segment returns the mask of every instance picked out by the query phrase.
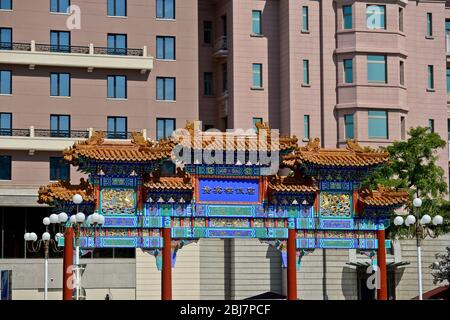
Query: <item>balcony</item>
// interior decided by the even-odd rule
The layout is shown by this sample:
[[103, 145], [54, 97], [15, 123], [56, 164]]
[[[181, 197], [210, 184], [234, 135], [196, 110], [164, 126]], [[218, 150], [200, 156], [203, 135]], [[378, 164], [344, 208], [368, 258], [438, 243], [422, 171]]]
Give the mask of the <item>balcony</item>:
[[[77, 141], [87, 139], [91, 136], [95, 129], [91, 128], [84, 130], [60, 130], [36, 129], [32, 126], [28, 128], [24, 129], [11, 128], [13, 129], [0, 129], [0, 149], [7, 150], [28, 150], [31, 155], [36, 151], [61, 151], [71, 146]], [[113, 132], [106, 132], [106, 140], [131, 140], [133, 132], [121, 132], [115, 131]], [[147, 138], [147, 132], [145, 128], [141, 131], [145, 138]]]
[[213, 57], [218, 58], [226, 58], [228, 55], [228, 43], [227, 36], [221, 36], [215, 43]]
[[142, 49], [122, 48], [117, 48], [95, 47], [92, 43], [88, 46], [70, 46], [60, 45], [36, 44], [34, 40], [29, 43], [20, 43], [4, 42], [0, 43], [0, 63], [5, 64], [11, 64], [28, 65], [32, 71], [36, 66], [57, 66], [81, 68], [86, 68], [90, 73], [94, 68], [107, 69], [115, 69], [140, 70], [143, 74], [153, 69], [153, 57], [149, 56], [145, 45]]

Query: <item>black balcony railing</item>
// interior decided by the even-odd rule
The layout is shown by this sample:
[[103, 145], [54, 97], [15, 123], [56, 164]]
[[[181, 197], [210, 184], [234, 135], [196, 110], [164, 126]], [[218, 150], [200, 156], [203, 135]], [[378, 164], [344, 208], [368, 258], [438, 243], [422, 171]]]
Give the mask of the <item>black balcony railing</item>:
[[38, 129], [34, 129], [35, 137], [43, 137], [64, 138], [88, 138], [89, 136], [89, 131], [85, 130], [58, 130]]
[[36, 51], [41, 52], [55, 52], [70, 53], [89, 54], [89, 46], [81, 46], [61, 45], [37, 44], [36, 44]]
[[143, 49], [139, 49], [119, 48], [97, 47], [94, 47], [94, 54], [107, 55], [115, 55], [136, 56], [143, 56]]
[[27, 51], [31, 51], [31, 44], [29, 43], [22, 43], [4, 42], [0, 42], [0, 50], [10, 50]]
[[1, 129], [0, 130], [0, 136], [14, 136], [29, 137], [30, 135], [30, 129], [17, 129], [7, 128], [3, 128]]
[[[66, 53], [89, 54], [90, 52], [90, 47], [88, 46], [59, 45], [42, 44], [36, 44], [34, 49], [38, 52], [57, 52]], [[143, 49], [127, 48], [118, 48], [98, 47], [94, 47], [94, 54], [105, 55], [111, 55], [134, 56], [143, 56], [144, 54]], [[30, 43], [0, 42], [0, 50], [8, 50], [27, 51], [31, 51], [32, 48]]]
[[132, 132], [127, 132], [111, 131], [107, 131], [107, 138], [110, 139], [131, 139], [132, 137]]

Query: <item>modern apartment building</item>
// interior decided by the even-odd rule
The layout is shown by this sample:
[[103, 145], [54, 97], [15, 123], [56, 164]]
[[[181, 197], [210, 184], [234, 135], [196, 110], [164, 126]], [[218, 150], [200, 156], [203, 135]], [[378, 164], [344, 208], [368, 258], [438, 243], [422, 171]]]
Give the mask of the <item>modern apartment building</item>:
[[[147, 138], [156, 139], [167, 137], [176, 127], [183, 127], [187, 120], [202, 119], [204, 129], [250, 128], [261, 120], [285, 134], [297, 135], [301, 144], [319, 136], [324, 147], [344, 147], [346, 138], [357, 138], [362, 145], [383, 146], [405, 137], [410, 126], [428, 126], [446, 140], [450, 121], [447, 103], [450, 91], [450, 2], [443, 1], [273, 0], [0, 0], [0, 269], [13, 269], [13, 290], [16, 298], [34, 298], [42, 296], [41, 255], [27, 252], [22, 235], [27, 231], [42, 232], [41, 221], [52, 209], [37, 205], [37, 188], [54, 180], [71, 179], [75, 184], [82, 175], [61, 162], [61, 151], [96, 130], [105, 130], [109, 139], [128, 139], [133, 131], [142, 131]], [[279, 256], [264, 244], [248, 240], [203, 240], [181, 251], [174, 273], [174, 298], [243, 298], [267, 291], [283, 292], [285, 279]], [[142, 252], [116, 249], [89, 253], [84, 281], [90, 298], [102, 298], [108, 291], [121, 298], [159, 298], [159, 278], [153, 258]], [[358, 299], [366, 296], [358, 284], [365, 279], [356, 265], [365, 258], [355, 252], [317, 251], [306, 257], [298, 276], [299, 298]], [[391, 287], [397, 287], [397, 299], [415, 297], [414, 254], [409, 241], [395, 246], [392, 255]], [[424, 265], [426, 286], [433, 287], [427, 266], [448, 241], [431, 239]], [[60, 297], [61, 259], [53, 259], [50, 271], [55, 299]], [[440, 162], [448, 176], [449, 152], [447, 147], [440, 155]], [[322, 291], [328, 280], [328, 294]]]

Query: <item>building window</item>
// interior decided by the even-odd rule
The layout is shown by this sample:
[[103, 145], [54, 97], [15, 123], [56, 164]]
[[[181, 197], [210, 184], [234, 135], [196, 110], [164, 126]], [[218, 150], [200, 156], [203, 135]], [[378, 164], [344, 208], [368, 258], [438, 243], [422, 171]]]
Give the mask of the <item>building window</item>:
[[107, 98], [114, 99], [127, 99], [127, 76], [115, 75], [113, 76], [108, 76], [107, 79]]
[[175, 60], [175, 37], [169, 36], [157, 36], [156, 39], [156, 55], [157, 59], [171, 60]]
[[0, 113], [0, 136], [11, 136], [12, 134], [12, 113]]
[[156, 17], [160, 19], [175, 19], [175, 0], [156, 0]]
[[156, 80], [156, 100], [176, 101], [176, 79], [172, 77], [157, 77]]
[[227, 64], [225, 63], [223, 64], [222, 65], [222, 92], [225, 93], [228, 91], [228, 87], [227, 68]]
[[402, 32], [404, 31], [404, 21], [403, 8], [400, 7], [399, 10], [398, 15], [399, 13], [398, 19], [399, 31]]
[[368, 113], [368, 134], [369, 138], [388, 139], [388, 120], [387, 111], [381, 110], [369, 110]]
[[261, 64], [256, 63], [252, 64], [252, 87], [255, 88], [262, 88], [263, 84], [262, 73], [262, 64]]
[[446, 25], [445, 23], [446, 29], [446, 43], [447, 55], [450, 54], [450, 20], [446, 20]]
[[109, 116], [107, 119], [107, 135], [108, 139], [127, 139], [127, 118], [125, 117], [121, 117]]
[[449, 95], [450, 91], [450, 69], [447, 69], [447, 74], [446, 72], [447, 76], [447, 92]]
[[0, 73], [0, 94], [3, 94], [8, 95], [12, 94], [12, 72], [8, 70], [1, 70]]
[[346, 114], [348, 115], [344, 115], [344, 119], [345, 137], [347, 139], [353, 139], [354, 137], [354, 118], [353, 114]]
[[387, 71], [386, 56], [382, 55], [369, 55], [368, 58], [368, 82], [378, 82], [387, 83]]
[[352, 29], [353, 27], [352, 7], [351, 5], [350, 5], [345, 5], [342, 7], [343, 13], [343, 21], [344, 29]]
[[107, 50], [108, 54], [115, 55], [126, 55], [127, 53], [127, 35], [125, 34], [108, 34], [107, 37]]
[[11, 180], [11, 174], [12, 160], [11, 156], [1, 155], [0, 156], [0, 180]]
[[263, 123], [263, 118], [255, 117], [254, 116], [252, 120], [253, 126], [253, 128], [256, 132], [257, 128], [256, 125], [259, 123]]
[[204, 92], [203, 92], [205, 96], [212, 96], [213, 94], [213, 73], [211, 72], [204, 72]]
[[50, 3], [50, 12], [57, 13], [68, 13], [68, 9], [70, 5], [70, 0], [51, 0]]
[[50, 118], [50, 126], [51, 136], [54, 137], [70, 137], [70, 115], [51, 115]]
[[302, 9], [302, 31], [309, 31], [309, 10], [308, 6], [303, 6]]
[[428, 79], [427, 83], [428, 89], [434, 89], [434, 66], [432, 65], [428, 65]]
[[262, 26], [261, 19], [261, 11], [253, 10], [252, 13], [252, 34], [254, 34], [258, 35], [262, 34], [262, 29], [261, 24]]
[[386, 10], [386, 6], [382, 5], [367, 5], [366, 12], [366, 18], [367, 28], [372, 29], [385, 29], [386, 27], [386, 18], [385, 14]]
[[345, 59], [343, 63], [344, 63], [344, 73], [345, 83], [349, 83], [347, 84], [353, 83], [353, 60], [351, 59]]
[[406, 139], [406, 120], [404, 116], [401, 116], [400, 119], [401, 136], [401, 139], [404, 140]]
[[12, 29], [10, 28], [0, 28], [0, 49], [3, 50], [12, 50]]
[[3, 10], [12, 10], [12, 0], [0, 0], [0, 9]]
[[304, 139], [310, 140], [310, 116], [308, 115], [304, 115]]
[[404, 65], [404, 61], [400, 61], [399, 64], [399, 71], [400, 85], [404, 86], [405, 84], [405, 74]]
[[50, 157], [50, 181], [69, 180], [70, 180], [70, 165], [67, 163], [63, 162], [63, 158], [61, 157]]
[[203, 43], [206, 44], [212, 44], [212, 22], [210, 21], [203, 21]]
[[426, 18], [427, 16], [427, 29], [426, 33], [427, 37], [432, 37], [433, 35], [433, 18], [432, 13], [427, 13]]
[[50, 50], [53, 52], [70, 52], [71, 50], [70, 45], [71, 47], [71, 39], [70, 32], [66, 31], [51, 31], [50, 34], [50, 46], [51, 46]]
[[157, 118], [156, 122], [157, 126], [157, 130], [156, 135], [157, 140], [166, 139], [170, 137], [175, 129], [175, 126], [176, 120], [172, 118]]
[[305, 85], [309, 85], [310, 83], [310, 75], [309, 64], [309, 60], [303, 60], [303, 84]]
[[70, 86], [70, 74], [68, 73], [51, 73], [50, 76], [50, 95], [53, 96], [69, 97], [71, 93]]
[[435, 131], [434, 119], [429, 119], [428, 122], [428, 128], [429, 128], [431, 133], [434, 133]]
[[127, 16], [127, 0], [108, 0], [107, 3], [107, 12], [108, 16]]

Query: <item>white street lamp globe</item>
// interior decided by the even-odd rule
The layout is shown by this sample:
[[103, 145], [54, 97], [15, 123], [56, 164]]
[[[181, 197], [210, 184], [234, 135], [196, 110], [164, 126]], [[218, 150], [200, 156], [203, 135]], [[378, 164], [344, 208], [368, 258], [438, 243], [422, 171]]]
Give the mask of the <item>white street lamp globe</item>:
[[103, 215], [99, 215], [99, 222], [97, 222], [101, 225], [103, 225], [105, 222], [105, 217]]
[[425, 215], [421, 218], [420, 223], [423, 225], [429, 224], [431, 222], [431, 218], [430, 216], [426, 214], [427, 215]]
[[79, 194], [75, 194], [72, 199], [73, 203], [76, 204], [81, 204], [83, 200], [82, 196]]
[[92, 221], [94, 224], [98, 224], [100, 221], [100, 215], [97, 213], [93, 213], [95, 214], [91, 215], [92, 217]]
[[93, 225], [94, 224], [93, 220], [92, 215], [89, 215], [86, 219], [88, 225]]
[[50, 233], [46, 232], [42, 234], [42, 240], [46, 241], [50, 240]]
[[50, 225], [51, 221], [50, 222], [50, 218], [46, 217], [43, 219], [43, 224], [46, 226]]
[[415, 224], [416, 220], [415, 216], [411, 215], [408, 215], [406, 218], [406, 224], [409, 225]]
[[30, 233], [25, 233], [24, 238], [25, 241], [29, 241], [30, 239]]
[[403, 217], [399, 216], [397, 216], [394, 220], [394, 224], [397, 226], [399, 226], [403, 224], [404, 222], [404, 221]]
[[85, 220], [85, 214], [81, 212], [78, 212], [76, 215], [76, 222], [79, 223], [83, 223]]
[[70, 218], [70, 220], [69, 220], [71, 224], [75, 224], [76, 222], [76, 215], [72, 215]]
[[419, 208], [417, 207], [421, 207], [422, 203], [422, 200], [419, 198], [415, 198], [413, 201], [413, 203], [414, 207]]
[[49, 218], [51, 223], [54, 224], [59, 223], [59, 219], [57, 214], [51, 214]]
[[433, 219], [432, 223], [434, 224], [432, 225], [439, 225], [443, 223], [443, 217], [439, 215], [436, 215]]
[[61, 212], [58, 216], [58, 219], [60, 223], [64, 223], [67, 222], [68, 218], [68, 216], [65, 212]]
[[29, 237], [30, 241], [36, 241], [37, 239], [37, 234], [33, 232], [31, 233], [30, 233]]

